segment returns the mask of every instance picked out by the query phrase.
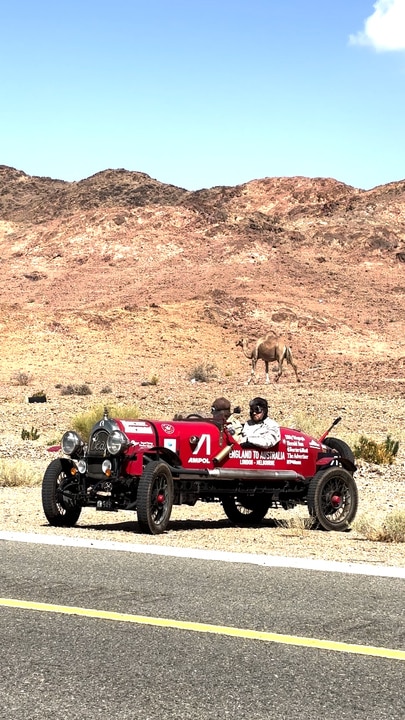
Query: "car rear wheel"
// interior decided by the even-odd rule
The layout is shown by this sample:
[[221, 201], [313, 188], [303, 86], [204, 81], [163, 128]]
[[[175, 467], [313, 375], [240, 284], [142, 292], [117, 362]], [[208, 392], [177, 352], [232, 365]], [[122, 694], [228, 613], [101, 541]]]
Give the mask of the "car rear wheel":
[[268, 502], [263, 498], [226, 495], [222, 499], [222, 505], [225, 513], [228, 518], [233, 524], [247, 526], [254, 525], [260, 523], [268, 512], [269, 506]]
[[161, 534], [166, 530], [169, 522], [173, 504], [174, 494], [173, 479], [169, 468], [166, 463], [159, 461], [151, 461], [145, 468], [139, 482], [137, 500], [137, 510], [138, 522], [141, 532], [152, 534]]
[[338, 531], [348, 530], [357, 512], [358, 504], [358, 493], [357, 486], [351, 473], [340, 467], [330, 467], [323, 471], [319, 471], [310, 481], [307, 498], [309, 514], [316, 519], [325, 530]]
[[71, 480], [70, 471], [71, 465], [68, 461], [61, 459], [54, 459], [48, 466], [45, 472], [42, 485], [42, 502], [44, 513], [48, 521], [51, 526], [74, 526], [80, 516], [82, 507], [75, 502], [74, 498], [67, 495], [64, 491], [64, 486]]
[[355, 457], [353, 452], [348, 444], [341, 440], [337, 438], [330, 437], [326, 437], [324, 441], [323, 441], [325, 445], [338, 452], [341, 457], [346, 459], [350, 461], [355, 466]]

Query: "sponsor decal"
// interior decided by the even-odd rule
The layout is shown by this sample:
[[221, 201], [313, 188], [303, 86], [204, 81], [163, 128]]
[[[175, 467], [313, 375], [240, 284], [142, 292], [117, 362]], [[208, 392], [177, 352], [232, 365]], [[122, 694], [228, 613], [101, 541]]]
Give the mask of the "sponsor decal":
[[164, 447], [174, 452], [176, 452], [176, 439], [174, 438], [164, 438]]
[[210, 462], [210, 460], [208, 458], [204, 457], [193, 457], [193, 456], [188, 459], [188, 463], [199, 464], [209, 464]]
[[274, 465], [276, 460], [285, 460], [285, 451], [262, 451], [250, 449], [235, 448], [229, 452], [229, 458], [241, 460], [241, 464], [247, 464], [243, 461], [249, 459], [255, 460], [257, 465]]
[[252, 458], [252, 450], [242, 449], [233, 449], [235, 450], [231, 450], [229, 454], [229, 458], [242, 459], [248, 458]]
[[174, 433], [175, 429], [172, 424], [166, 423], [162, 423], [161, 426], [162, 430], [167, 434], [170, 435]]
[[136, 434], [153, 434], [153, 429], [148, 423], [140, 421], [127, 421], [123, 420], [122, 422], [125, 432]]
[[208, 434], [202, 434], [200, 437], [197, 445], [193, 452], [193, 455], [197, 455], [203, 447], [205, 444], [205, 454], [209, 456], [211, 453], [211, 436]]

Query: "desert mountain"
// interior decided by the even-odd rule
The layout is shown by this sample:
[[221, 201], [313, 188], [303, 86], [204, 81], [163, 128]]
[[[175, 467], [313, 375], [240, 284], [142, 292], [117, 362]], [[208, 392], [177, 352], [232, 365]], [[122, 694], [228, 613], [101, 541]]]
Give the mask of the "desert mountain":
[[[284, 177], [259, 179], [232, 187], [214, 187], [193, 192], [155, 180], [143, 173], [109, 169], [75, 183], [44, 177], [34, 177], [10, 167], [0, 166], [0, 268], [3, 384], [21, 367], [34, 372], [41, 382], [58, 380], [96, 378], [105, 383], [111, 373], [135, 384], [153, 372], [161, 378], [176, 372], [182, 378], [197, 362], [215, 365], [223, 378], [230, 377], [242, 385], [249, 375], [249, 361], [235, 344], [242, 335], [252, 339], [272, 329], [287, 336], [305, 381], [344, 388], [364, 388], [404, 397], [405, 180], [364, 191], [329, 178]], [[293, 373], [287, 371], [280, 382], [295, 383]]]

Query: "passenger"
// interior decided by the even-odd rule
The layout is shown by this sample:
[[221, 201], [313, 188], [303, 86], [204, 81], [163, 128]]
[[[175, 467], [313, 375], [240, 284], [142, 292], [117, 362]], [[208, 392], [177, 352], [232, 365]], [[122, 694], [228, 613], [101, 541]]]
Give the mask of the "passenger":
[[248, 447], [252, 446], [267, 449], [272, 447], [280, 441], [280, 427], [274, 420], [268, 417], [268, 405], [267, 400], [257, 397], [250, 401], [250, 420], [244, 423], [240, 440], [240, 444], [244, 447]]
[[217, 423], [223, 424], [227, 422], [227, 421], [231, 415], [231, 404], [229, 400], [224, 397], [218, 397], [213, 403], [211, 409], [213, 420]]

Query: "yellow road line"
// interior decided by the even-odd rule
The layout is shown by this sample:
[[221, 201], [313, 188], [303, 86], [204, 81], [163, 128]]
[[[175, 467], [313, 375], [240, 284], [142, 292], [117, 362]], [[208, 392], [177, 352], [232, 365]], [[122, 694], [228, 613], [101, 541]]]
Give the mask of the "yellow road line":
[[186, 621], [129, 614], [77, 607], [34, 602], [7, 598], [0, 598], [0, 606], [86, 617], [120, 622], [124, 622], [204, 633], [208, 633], [289, 645], [316, 648], [325, 650], [400, 660], [405, 661], [405, 651], [387, 648], [332, 641], [313, 638], [280, 634], [233, 627]]

